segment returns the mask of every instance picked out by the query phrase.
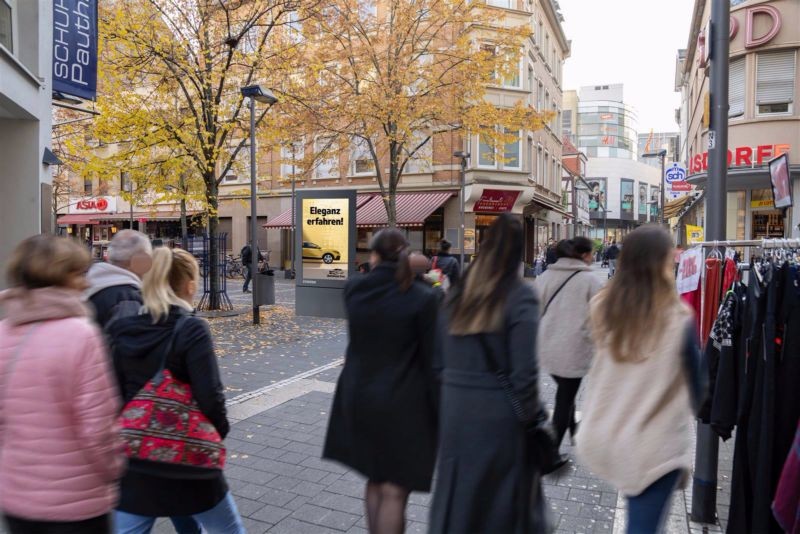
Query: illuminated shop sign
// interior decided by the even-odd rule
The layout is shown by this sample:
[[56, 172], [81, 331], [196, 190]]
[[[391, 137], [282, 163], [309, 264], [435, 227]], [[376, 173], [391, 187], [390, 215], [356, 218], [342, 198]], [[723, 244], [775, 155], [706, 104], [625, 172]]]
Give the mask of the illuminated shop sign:
[[[771, 159], [786, 153], [790, 153], [791, 145], [787, 144], [776, 144], [774, 145], [742, 146], [733, 148], [727, 151], [727, 161], [728, 167], [754, 167], [767, 164]], [[691, 159], [689, 171], [691, 175], [708, 170], [708, 152], [696, 155]]]

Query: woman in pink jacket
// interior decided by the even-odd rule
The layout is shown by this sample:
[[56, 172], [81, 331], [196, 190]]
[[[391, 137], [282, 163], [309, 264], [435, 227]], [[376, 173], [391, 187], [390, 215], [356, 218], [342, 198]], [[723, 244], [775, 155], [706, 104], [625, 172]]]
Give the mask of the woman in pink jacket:
[[17, 246], [8, 264], [8, 281], [11, 289], [0, 293], [0, 303], [5, 319], [0, 322], [0, 509], [11, 533], [63, 534], [68, 533], [95, 534], [110, 532], [110, 512], [117, 502], [117, 480], [124, 466], [122, 449], [115, 422], [120, 401], [101, 333], [89, 318], [90, 312], [81, 300], [81, 291], [86, 288], [85, 274], [90, 264], [88, 252], [77, 243], [65, 238], [41, 235], [27, 239]]

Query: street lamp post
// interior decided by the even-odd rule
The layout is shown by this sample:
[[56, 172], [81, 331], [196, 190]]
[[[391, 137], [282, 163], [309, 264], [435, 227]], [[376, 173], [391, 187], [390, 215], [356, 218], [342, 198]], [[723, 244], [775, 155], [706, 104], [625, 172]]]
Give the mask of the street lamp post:
[[665, 160], [667, 152], [664, 148], [655, 152], [649, 152], [642, 154], [642, 158], [653, 158], [657, 157], [660, 158], [661, 166], [660, 189], [660, 201], [659, 220], [659, 224], [663, 226], [665, 223], [664, 215], [665, 207]]
[[257, 183], [255, 119], [255, 101], [273, 105], [279, 100], [268, 89], [264, 89], [257, 85], [251, 85], [241, 88], [241, 96], [249, 98], [250, 118], [250, 192], [251, 214], [251, 237], [250, 241], [251, 259], [250, 269], [252, 286], [252, 308], [254, 325], [260, 324], [260, 316], [257, 295], [258, 254], [257, 241]]
[[470, 153], [462, 151], [455, 151], [453, 156], [460, 159], [461, 166], [460, 179], [460, 229], [459, 234], [460, 266], [462, 273], [465, 267], [465, 190], [465, 180], [467, 164], [467, 160], [471, 157]]
[[295, 234], [296, 230], [295, 215], [296, 183], [295, 184], [296, 161], [295, 143], [293, 142], [291, 146], [292, 156], [292, 166], [291, 189], [291, 236], [290, 240], [291, 262], [291, 270], [290, 279], [295, 280]]

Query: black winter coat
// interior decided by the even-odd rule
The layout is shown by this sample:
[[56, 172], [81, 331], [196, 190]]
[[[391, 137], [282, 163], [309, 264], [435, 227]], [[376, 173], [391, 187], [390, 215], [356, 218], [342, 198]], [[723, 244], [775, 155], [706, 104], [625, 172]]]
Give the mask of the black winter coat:
[[112, 318], [134, 314], [136, 313], [143, 303], [141, 292], [136, 286], [130, 285], [120, 285], [106, 288], [92, 295], [89, 300], [96, 310], [96, 320], [102, 330], [104, 329]]
[[[443, 341], [444, 372], [442, 376], [440, 445], [437, 481], [431, 510], [430, 533], [524, 533], [539, 532], [544, 521], [544, 511], [537, 465], [533, 465], [527, 455], [525, 432], [496, 376], [487, 366], [483, 347], [477, 335], [461, 336], [446, 335]], [[505, 310], [505, 325], [502, 332], [483, 335], [496, 360], [506, 369], [517, 398], [527, 414], [534, 418], [541, 406], [538, 387], [538, 364], [535, 352], [538, 317], [538, 305], [532, 288], [520, 281], [510, 291]]]
[[451, 284], [454, 285], [458, 283], [460, 279], [461, 270], [459, 260], [448, 253], [441, 252], [432, 259], [436, 262], [436, 268], [441, 269], [443, 273], [447, 276]]
[[[134, 514], [159, 517], [196, 514], [211, 509], [223, 499], [228, 489], [222, 472], [183, 466], [176, 466], [131, 460], [129, 468], [121, 482], [120, 510]], [[110, 324], [108, 331], [111, 340], [114, 369], [125, 403], [129, 402], [158, 371], [163, 352], [179, 317], [188, 313], [183, 309], [174, 306], [166, 319], [154, 325], [151, 315], [141, 315], [119, 319]], [[182, 330], [175, 339], [173, 350], [166, 360], [166, 367], [176, 379], [191, 385], [192, 394], [200, 409], [224, 439], [230, 428], [226, 415], [225, 400], [216, 357], [208, 324], [200, 318], [190, 317], [184, 324]]]
[[350, 280], [345, 290], [345, 297], [350, 337], [343, 370], [338, 382], [322, 457], [337, 461], [356, 470], [373, 482], [391, 482], [410, 490], [426, 491], [430, 489], [436, 454], [437, 420], [437, 393], [434, 362], [437, 344], [437, 327], [438, 299], [430, 287], [416, 280], [408, 291], [402, 293], [395, 279], [396, 266], [383, 263], [367, 274]]

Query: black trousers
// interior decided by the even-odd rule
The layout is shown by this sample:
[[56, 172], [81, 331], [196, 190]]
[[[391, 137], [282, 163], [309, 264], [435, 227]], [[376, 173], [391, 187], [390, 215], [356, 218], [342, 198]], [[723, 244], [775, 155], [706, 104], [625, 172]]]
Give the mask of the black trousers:
[[248, 264], [244, 266], [245, 275], [243, 288], [243, 292], [248, 290], [248, 287], [252, 279], [252, 277], [251, 266]]
[[70, 522], [60, 522], [38, 521], [28, 520], [16, 518], [6, 515], [4, 518], [11, 534], [111, 534], [111, 519], [109, 514], [86, 520]]
[[551, 375], [557, 384], [555, 407], [553, 415], [553, 424], [556, 434], [556, 443], [560, 446], [567, 429], [575, 429], [575, 401], [582, 379], [583, 378], [568, 378]]

